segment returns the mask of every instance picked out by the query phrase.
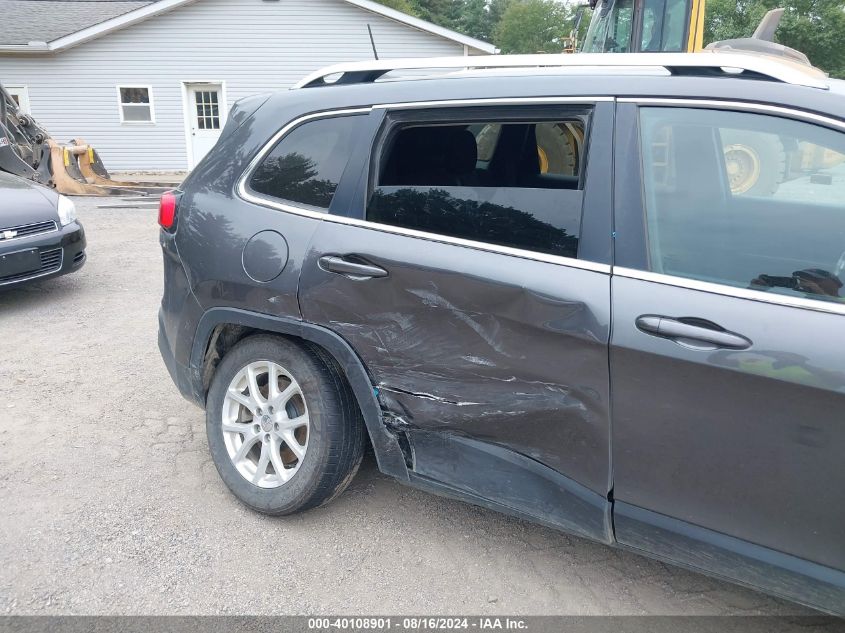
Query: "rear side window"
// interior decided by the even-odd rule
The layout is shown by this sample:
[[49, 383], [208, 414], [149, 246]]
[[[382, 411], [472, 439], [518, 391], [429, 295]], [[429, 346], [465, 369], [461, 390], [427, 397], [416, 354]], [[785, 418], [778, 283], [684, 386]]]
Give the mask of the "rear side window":
[[452, 237], [567, 257], [577, 257], [583, 198], [583, 175], [589, 114], [582, 112], [552, 120], [486, 121], [435, 123], [408, 123], [396, 126], [387, 136], [367, 210], [367, 220]]
[[845, 302], [845, 134], [810, 123], [761, 114], [685, 108], [643, 108], [641, 112], [644, 182], [650, 266], [656, 272], [762, 291], [828, 301]]
[[306, 206], [319, 210], [328, 210], [353, 148], [355, 127], [360, 125], [360, 116], [346, 116], [314, 120], [300, 125], [281, 139], [253, 172], [249, 185], [254, 192], [283, 201]]

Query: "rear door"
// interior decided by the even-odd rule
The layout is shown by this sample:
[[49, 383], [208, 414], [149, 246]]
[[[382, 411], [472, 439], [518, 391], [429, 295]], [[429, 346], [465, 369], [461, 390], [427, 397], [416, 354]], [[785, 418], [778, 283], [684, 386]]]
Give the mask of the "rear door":
[[506, 509], [608, 542], [610, 536], [607, 496], [609, 488], [607, 347], [609, 334], [610, 160], [613, 102], [583, 99], [532, 105], [376, 109], [371, 116], [384, 118], [374, 142], [373, 161], [364, 166], [353, 197], [332, 204], [333, 216], [319, 226], [302, 271], [300, 297], [304, 318], [335, 330], [353, 346], [370, 372], [389, 426], [408, 441], [412, 474]]
[[[620, 543], [839, 612], [845, 602], [845, 522], [843, 460], [845, 427], [845, 131], [841, 123], [784, 111], [773, 114], [738, 104], [670, 102], [620, 104], [616, 232], [618, 236], [613, 282], [613, 332], [611, 352], [615, 526]], [[640, 156], [642, 168], [631, 169], [630, 156]]]

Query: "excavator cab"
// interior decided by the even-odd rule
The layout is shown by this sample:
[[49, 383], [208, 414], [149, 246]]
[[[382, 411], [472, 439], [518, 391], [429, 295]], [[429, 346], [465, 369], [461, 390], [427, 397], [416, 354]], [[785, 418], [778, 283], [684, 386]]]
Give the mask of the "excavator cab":
[[704, 17], [704, 0], [590, 0], [593, 13], [581, 52], [589, 53], [691, 52], [701, 50], [703, 43]]

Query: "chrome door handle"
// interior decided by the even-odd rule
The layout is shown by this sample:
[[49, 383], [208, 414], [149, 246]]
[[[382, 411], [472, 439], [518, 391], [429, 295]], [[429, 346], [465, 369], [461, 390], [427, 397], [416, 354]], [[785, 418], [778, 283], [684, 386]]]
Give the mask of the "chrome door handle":
[[388, 272], [384, 269], [378, 266], [348, 259], [340, 256], [324, 256], [319, 259], [319, 264], [322, 269], [328, 272], [341, 274], [353, 279], [360, 280], [374, 278], [382, 278], [388, 276]]
[[675, 318], [657, 315], [644, 315], [637, 318], [636, 322], [637, 328], [646, 333], [669, 339], [690, 348], [705, 349], [719, 349], [717, 348], [740, 350], [751, 348], [752, 341], [741, 335], [728, 331], [714, 323], [702, 319], [686, 318]]

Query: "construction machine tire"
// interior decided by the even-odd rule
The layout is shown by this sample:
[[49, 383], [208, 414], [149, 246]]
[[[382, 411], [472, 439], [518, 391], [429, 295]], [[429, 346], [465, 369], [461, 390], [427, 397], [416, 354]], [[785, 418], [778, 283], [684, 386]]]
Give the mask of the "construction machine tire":
[[569, 123], [562, 123], [551, 126], [537, 126], [537, 142], [541, 173], [550, 173], [558, 175], [579, 176], [581, 150], [584, 140], [583, 131]]
[[787, 176], [787, 154], [781, 141], [775, 135], [741, 130], [722, 130], [721, 135], [724, 151], [727, 174], [732, 194], [759, 197], [771, 197], [776, 193], [781, 183], [785, 181]]

